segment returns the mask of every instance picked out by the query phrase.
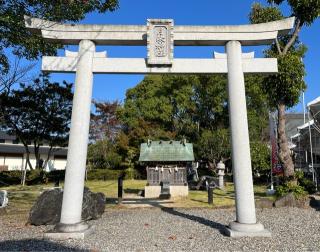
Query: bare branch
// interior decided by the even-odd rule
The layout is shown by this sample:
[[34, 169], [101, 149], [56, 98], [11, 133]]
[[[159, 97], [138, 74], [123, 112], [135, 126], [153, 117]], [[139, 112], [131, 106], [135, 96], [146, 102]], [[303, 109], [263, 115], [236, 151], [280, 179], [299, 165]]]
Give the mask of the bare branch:
[[22, 83], [26, 83], [32, 80], [32, 77], [29, 75], [32, 69], [35, 67], [36, 63], [26, 64], [28, 65], [21, 66], [20, 58], [16, 57], [9, 72], [10, 73], [8, 73], [4, 75], [0, 75], [0, 93], [5, 92], [9, 92], [11, 88], [14, 84]]

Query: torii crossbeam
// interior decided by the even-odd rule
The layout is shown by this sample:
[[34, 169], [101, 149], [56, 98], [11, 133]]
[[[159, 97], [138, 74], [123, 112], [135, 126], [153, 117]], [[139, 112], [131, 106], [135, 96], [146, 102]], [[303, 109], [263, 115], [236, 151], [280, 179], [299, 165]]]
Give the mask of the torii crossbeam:
[[[231, 26], [173, 26], [173, 19], [148, 19], [146, 26], [140, 25], [79, 25], [61, 24], [33, 18], [25, 17], [25, 23], [27, 28], [35, 32], [40, 32], [45, 39], [67, 45], [79, 45], [79, 53], [67, 52], [65, 57], [43, 57], [42, 70], [49, 72], [76, 72], [75, 89], [74, 95], [68, 151], [61, 217], [60, 223], [55, 227], [55, 232], [46, 236], [53, 238], [83, 238], [88, 230], [88, 226], [81, 222], [81, 214], [87, 150], [93, 77], [93, 73], [114, 73], [141, 74], [164, 73], [179, 74], [202, 73], [210, 74], [215, 73], [228, 73], [228, 89], [232, 152], [232, 160], [236, 200], [236, 221], [232, 222], [226, 230], [227, 234], [232, 237], [251, 236], [271, 236], [270, 232], [264, 229], [264, 226], [256, 221], [249, 139], [244, 80], [244, 73], [277, 73], [277, 59], [255, 59], [252, 54], [242, 54], [241, 46], [267, 45], [273, 42], [279, 34], [286, 34], [293, 28], [294, 18], [262, 24]], [[148, 57], [139, 59], [108, 58], [105, 53], [95, 51], [95, 45], [146, 45], [148, 50]], [[215, 53], [215, 57], [211, 59], [173, 59], [174, 46], [218, 46], [226, 47], [226, 54]]]

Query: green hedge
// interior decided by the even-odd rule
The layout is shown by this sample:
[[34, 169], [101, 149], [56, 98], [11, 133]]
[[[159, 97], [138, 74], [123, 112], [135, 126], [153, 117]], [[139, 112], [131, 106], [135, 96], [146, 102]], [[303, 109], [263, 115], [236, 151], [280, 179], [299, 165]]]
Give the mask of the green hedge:
[[47, 177], [49, 182], [56, 182], [58, 180], [63, 181], [65, 177], [65, 170], [55, 170], [53, 171], [52, 171], [48, 173], [47, 172]]
[[[94, 169], [87, 172], [87, 180], [113, 180], [118, 179], [118, 177], [125, 172], [126, 178], [129, 178], [129, 172], [126, 170], [119, 170], [101, 169]], [[135, 171], [134, 170], [133, 178], [137, 179], [139, 176], [137, 172]]]
[[[30, 185], [41, 184], [49, 182], [54, 182], [58, 180], [64, 180], [65, 171], [63, 170], [58, 170], [50, 172], [49, 173], [42, 170], [28, 170], [26, 174], [26, 182], [25, 180], [26, 185]], [[0, 186], [16, 185], [21, 184], [22, 171], [3, 171], [1, 172], [0, 173]]]
[[[21, 179], [23, 175], [22, 171], [3, 171], [1, 172], [0, 173], [0, 186], [15, 185], [19, 184], [21, 183]], [[45, 172], [41, 170], [31, 170], [33, 171], [28, 171], [27, 170], [25, 183], [28, 185], [41, 184], [46, 182], [47, 181], [46, 172]]]
[[302, 186], [309, 194], [313, 194], [317, 192], [316, 187], [312, 180], [306, 178], [302, 178], [298, 180], [300, 186]]
[[87, 172], [87, 180], [108, 180], [117, 179], [123, 171], [124, 170], [119, 171], [119, 170], [99, 169], [94, 169]]
[[21, 183], [21, 179], [22, 173], [21, 171], [3, 171], [1, 172], [0, 173], [0, 186], [14, 185], [19, 184]]
[[[30, 185], [41, 184], [50, 182], [63, 181], [65, 176], [65, 170], [57, 170], [49, 172], [46, 172], [42, 170], [33, 170], [31, 171], [27, 171], [26, 178], [26, 185]], [[141, 177], [139, 173], [135, 170], [130, 172], [127, 170], [122, 170], [100, 169], [95, 169], [87, 172], [87, 180], [113, 180], [117, 179], [121, 174], [125, 173], [127, 180], [131, 176], [136, 179], [140, 179]], [[0, 186], [19, 185], [21, 182], [22, 171], [2, 171], [0, 174]]]

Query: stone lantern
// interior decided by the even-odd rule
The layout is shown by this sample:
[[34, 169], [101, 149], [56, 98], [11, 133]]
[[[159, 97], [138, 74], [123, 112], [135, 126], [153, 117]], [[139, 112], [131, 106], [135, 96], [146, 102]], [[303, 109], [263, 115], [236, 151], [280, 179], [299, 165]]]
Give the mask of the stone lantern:
[[222, 189], [224, 188], [224, 179], [225, 171], [224, 173], [225, 169], [225, 165], [221, 160], [217, 165], [218, 174], [219, 178], [219, 188]]

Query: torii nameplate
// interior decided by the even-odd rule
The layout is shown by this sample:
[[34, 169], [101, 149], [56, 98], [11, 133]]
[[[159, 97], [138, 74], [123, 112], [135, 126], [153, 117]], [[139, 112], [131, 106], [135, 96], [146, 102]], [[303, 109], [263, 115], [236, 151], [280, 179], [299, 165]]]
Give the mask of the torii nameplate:
[[173, 35], [173, 19], [148, 19], [147, 22], [147, 63], [150, 65], [172, 65], [173, 57], [174, 40]]

